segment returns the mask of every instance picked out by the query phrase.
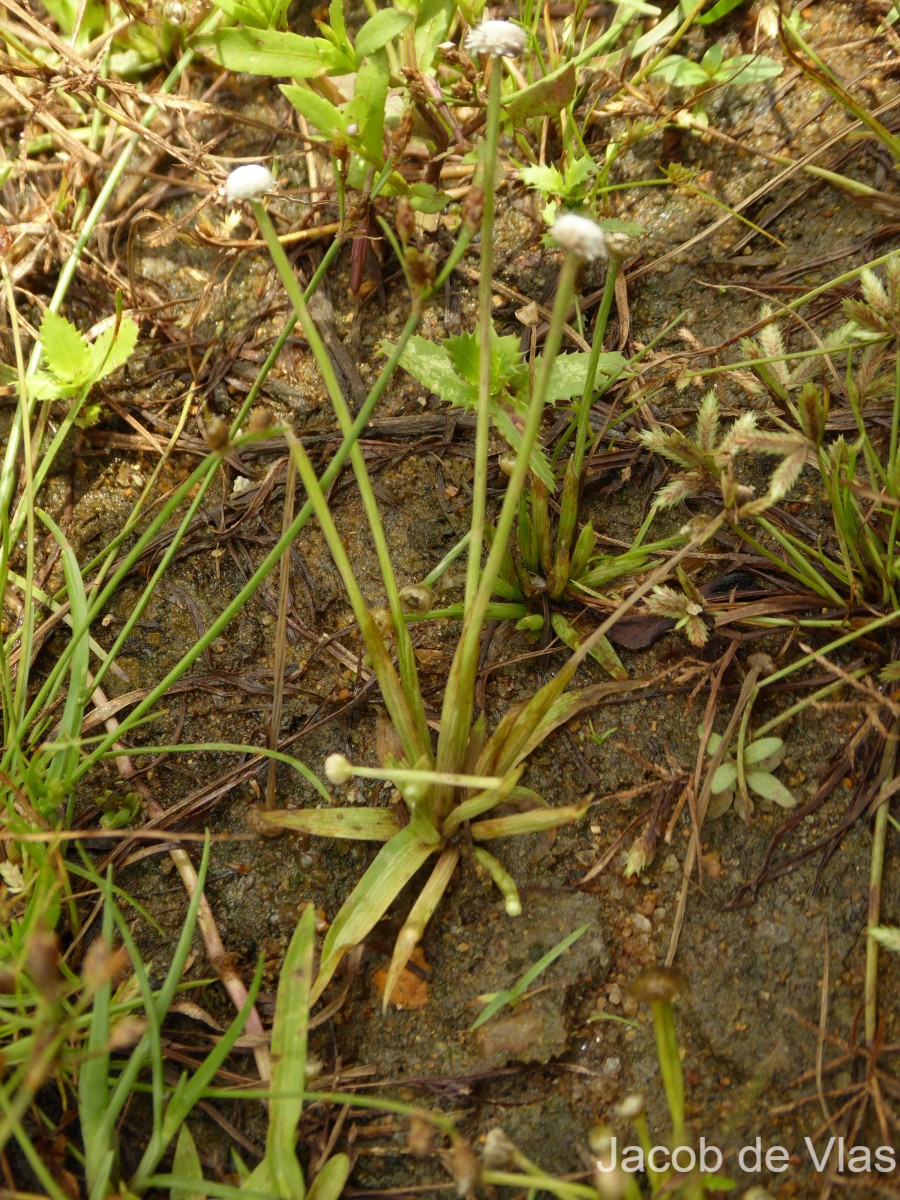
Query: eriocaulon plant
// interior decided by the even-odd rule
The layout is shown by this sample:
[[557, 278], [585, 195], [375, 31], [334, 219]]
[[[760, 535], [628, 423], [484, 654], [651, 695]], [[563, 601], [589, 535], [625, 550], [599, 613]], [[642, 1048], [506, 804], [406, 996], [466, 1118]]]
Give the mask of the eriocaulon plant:
[[[521, 707], [508, 713], [489, 737], [482, 718], [473, 721], [477, 666], [483, 627], [529, 471], [530, 455], [538, 436], [550, 376], [581, 261], [603, 252], [604, 232], [587, 218], [568, 219], [555, 231], [565, 252], [543, 356], [523, 423], [521, 445], [484, 562], [490, 366], [493, 188], [499, 118], [500, 58], [524, 48], [524, 33], [508, 23], [486, 22], [469, 46], [487, 57], [489, 100], [480, 171], [484, 201], [481, 234], [482, 287], [479, 296], [479, 326], [483, 350], [463, 623], [447, 681], [436, 748], [432, 746], [401, 594], [363, 455], [356, 445], [349, 452], [377, 555], [388, 608], [374, 611], [360, 588], [324, 494], [301, 441], [285, 431], [293, 458], [345, 587], [395, 734], [396, 746], [377, 768], [356, 766], [340, 755], [330, 755], [325, 768], [330, 782], [341, 785], [355, 775], [388, 779], [395, 785], [409, 812], [404, 822], [390, 809], [339, 808], [260, 813], [260, 823], [317, 835], [377, 841], [384, 845], [333, 921], [324, 941], [313, 998], [321, 996], [343, 955], [366, 936], [421, 867], [433, 857], [437, 860], [397, 939], [384, 991], [385, 1004], [453, 875], [461, 853], [459, 833], [466, 823], [480, 865], [496, 882], [511, 916], [522, 911], [515, 881], [483, 844], [497, 838], [550, 829], [577, 819], [588, 809], [588, 800], [555, 809], [517, 785], [528, 754], [586, 702], [575, 693], [562, 697], [580, 664], [616, 618], [601, 624], [546, 686]], [[350, 417], [333, 369], [258, 194], [246, 193], [318, 364], [342, 432], [349, 433]], [[499, 817], [486, 815], [507, 799], [530, 799], [532, 810]], [[655, 571], [619, 608], [624, 612], [662, 577]], [[697, 544], [696, 539], [675, 553], [665, 570]], [[698, 534], [701, 541], [717, 527], [715, 519]], [[397, 669], [388, 646], [395, 639]], [[238, 191], [233, 175], [230, 193]]]

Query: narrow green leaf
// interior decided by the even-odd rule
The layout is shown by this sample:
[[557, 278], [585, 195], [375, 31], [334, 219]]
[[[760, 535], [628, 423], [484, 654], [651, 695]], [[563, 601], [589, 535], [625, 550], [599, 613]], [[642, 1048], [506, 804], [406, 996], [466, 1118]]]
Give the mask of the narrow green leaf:
[[315, 93], [309, 87], [293, 85], [280, 85], [280, 90], [302, 116], [322, 134], [330, 139], [334, 139], [345, 136], [346, 122], [343, 112], [329, 101]]
[[317, 836], [344, 839], [387, 842], [401, 829], [395, 813], [389, 809], [366, 809], [345, 807], [330, 809], [272, 810], [258, 812], [257, 819], [264, 824]]
[[[187, 1124], [184, 1124], [179, 1132], [175, 1148], [172, 1166], [172, 1175], [180, 1179], [180, 1187], [172, 1189], [172, 1200], [206, 1200], [207, 1193], [202, 1185], [204, 1181], [201, 1161], [193, 1137]], [[195, 1191], [191, 1189], [190, 1184], [199, 1184]]]
[[726, 15], [745, 1], [743, 0], [719, 0], [708, 12], [695, 18], [695, 24], [700, 25], [706, 25], [718, 20]]
[[542, 809], [474, 822], [470, 827], [472, 838], [477, 842], [531, 833], [539, 833], [578, 821], [590, 808], [590, 800], [556, 808]]
[[365, 57], [383, 48], [406, 28], [412, 20], [412, 14], [389, 8], [376, 12], [361, 28], [355, 39], [354, 45], [358, 64]]
[[312, 1184], [307, 1194], [307, 1200], [339, 1200], [350, 1172], [350, 1160], [346, 1154], [340, 1153], [333, 1156], [323, 1165]]
[[399, 893], [436, 848], [423, 842], [408, 825], [384, 845], [335, 918], [323, 943], [319, 972], [312, 990], [311, 1004], [318, 999], [331, 979], [342, 957], [365, 937], [387, 911]]

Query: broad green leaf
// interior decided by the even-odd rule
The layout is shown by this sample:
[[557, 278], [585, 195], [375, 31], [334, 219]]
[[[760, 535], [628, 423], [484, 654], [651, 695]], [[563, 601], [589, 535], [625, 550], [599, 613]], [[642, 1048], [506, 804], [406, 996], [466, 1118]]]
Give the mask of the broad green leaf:
[[702, 58], [700, 65], [710, 78], [715, 76], [722, 64], [724, 57], [724, 48], [721, 44], [717, 43], [708, 48]]
[[709, 82], [709, 76], [700, 64], [695, 63], [679, 55], [671, 55], [658, 64], [651, 73], [651, 77], [659, 78], [677, 86], [686, 87], [699, 87]]
[[558, 116], [574, 99], [576, 84], [576, 72], [573, 64], [569, 63], [564, 69], [554, 72], [526, 88], [513, 94], [505, 103], [506, 112], [514, 123], [519, 124], [537, 116]]
[[184, 1124], [178, 1134], [172, 1165], [172, 1175], [183, 1181], [201, 1185], [194, 1190], [187, 1187], [179, 1187], [177, 1191], [172, 1191], [172, 1200], [205, 1200], [207, 1193], [203, 1186], [204, 1181], [201, 1161], [193, 1137], [187, 1124]]
[[791, 808], [796, 806], [797, 802], [789, 790], [769, 772], [755, 770], [746, 772], [747, 787], [759, 795], [776, 803], [785, 808]]
[[[357, 69], [353, 98], [347, 107], [346, 116], [348, 123], [355, 123], [359, 126], [358, 143], [368, 164], [382, 166], [384, 159], [384, 125], [390, 72], [386, 53], [374, 53]], [[382, 15], [390, 15], [385, 11]]]
[[133, 352], [137, 342], [139, 329], [135, 321], [128, 316], [123, 316], [117, 328], [113, 327], [108, 329], [98, 337], [90, 348], [90, 375], [94, 381], [105, 378], [120, 366], [126, 362]]
[[305, 37], [288, 32], [230, 28], [193, 36], [188, 40], [191, 48], [200, 51], [231, 71], [274, 77], [313, 78], [321, 75], [354, 72], [356, 64], [338, 49], [322, 38]]
[[43, 352], [50, 370], [60, 381], [80, 383], [89, 378], [91, 365], [90, 348], [86, 340], [73, 324], [48, 309], [43, 316], [40, 329], [40, 337], [43, 344]]
[[315, 93], [309, 87], [294, 85], [279, 85], [280, 90], [300, 114], [323, 135], [333, 140], [345, 136], [347, 121], [342, 111], [329, 101]]
[[[410, 340], [400, 359], [401, 366], [412, 376], [446, 402], [465, 407], [472, 407], [477, 399], [477, 390], [463, 380], [453, 368], [449, 355], [445, 347], [415, 334]], [[381, 348], [384, 353], [390, 353], [394, 346], [389, 342], [383, 342]]]
[[[566, 354], [560, 354], [553, 363], [548, 389], [547, 399], [550, 403], [582, 396], [590, 357], [590, 352], [575, 352]], [[595, 387], [607, 387], [620, 375], [626, 364], [624, 357], [617, 351], [599, 354]]]
[[364, 939], [385, 913], [402, 890], [436, 848], [421, 841], [412, 826], [407, 826], [384, 845], [336, 916], [323, 943], [319, 972], [313, 987], [310, 1003], [314, 1003], [322, 994], [343, 956]]
[[712, 780], [711, 789], [712, 794], [718, 794], [726, 791], [732, 787], [735, 783], [737, 778], [737, 767], [735, 763], [731, 762], [725, 762], [719, 766], [714, 775]]
[[333, 1156], [323, 1165], [309, 1189], [306, 1200], [339, 1200], [350, 1172], [350, 1160], [346, 1154], [340, 1153]]
[[371, 809], [346, 807], [329, 809], [273, 810], [259, 812], [257, 819], [265, 825], [297, 831], [315, 836], [345, 839], [388, 842], [401, 828], [393, 811], [389, 809]]
[[253, 5], [240, 3], [239, 0], [214, 0], [215, 6], [231, 17], [234, 21], [250, 28], [266, 29], [270, 27], [268, 16], [261, 8]]
[[740, 85], [751, 85], [780, 76], [783, 72], [783, 65], [771, 58], [759, 55], [745, 54], [725, 60], [718, 73], [718, 79]]
[[749, 743], [744, 749], [744, 763], [749, 764], [758, 764], [781, 750], [784, 745], [783, 739], [776, 737], [763, 737]]
[[437, 47], [447, 39], [451, 22], [456, 10], [455, 0], [426, 0], [418, 6], [415, 29], [415, 39], [416, 67], [423, 72], [427, 72], [433, 64]]
[[406, 28], [412, 21], [411, 14], [388, 8], [376, 12], [361, 28], [355, 39], [354, 46], [358, 64], [365, 57], [383, 48]]

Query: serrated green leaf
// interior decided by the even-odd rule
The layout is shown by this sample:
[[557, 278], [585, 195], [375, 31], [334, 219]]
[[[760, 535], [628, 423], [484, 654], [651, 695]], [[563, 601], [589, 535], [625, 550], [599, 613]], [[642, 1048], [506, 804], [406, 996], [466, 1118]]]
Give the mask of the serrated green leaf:
[[50, 372], [61, 381], [69, 383], [84, 381], [90, 376], [91, 358], [89, 345], [75, 325], [48, 309], [43, 316], [40, 328], [40, 336], [46, 361]]
[[480, 348], [478, 334], [465, 332], [461, 334], [449, 337], [444, 340], [443, 345], [449, 360], [458, 374], [477, 389], [479, 378]]
[[341, 138], [345, 136], [347, 122], [343, 113], [339, 108], [307, 87], [295, 85], [279, 85], [279, 89], [286, 97], [297, 111], [316, 129], [323, 135], [331, 139]]
[[205, 54], [222, 66], [232, 71], [272, 77], [312, 78], [328, 74], [348, 74], [355, 70], [357, 64], [338, 48], [323, 38], [313, 38], [280, 31], [229, 28], [192, 36], [189, 40], [190, 47]]
[[358, 64], [365, 57], [383, 48], [406, 28], [412, 20], [412, 14], [391, 9], [382, 9], [374, 14], [361, 28], [355, 39], [354, 46]]
[[746, 772], [746, 781], [748, 788], [764, 798], [773, 801], [783, 807], [788, 808], [795, 807], [797, 802], [789, 790], [774, 776], [765, 771], [754, 770]]
[[[473, 407], [477, 400], [477, 389], [460, 377], [454, 369], [445, 346], [415, 334], [410, 340], [400, 359], [400, 365], [411, 375], [445, 402], [467, 408]], [[390, 342], [381, 343], [383, 352], [388, 353], [394, 348]]]
[[139, 333], [139, 328], [136, 322], [128, 316], [123, 316], [117, 328], [110, 328], [98, 337], [90, 348], [90, 369], [89, 376], [95, 382], [106, 377], [128, 360], [135, 348]]
[[522, 180], [526, 185], [537, 189], [546, 195], [558, 195], [563, 193], [564, 187], [564, 181], [561, 173], [555, 166], [535, 165], [524, 168], [520, 173]]

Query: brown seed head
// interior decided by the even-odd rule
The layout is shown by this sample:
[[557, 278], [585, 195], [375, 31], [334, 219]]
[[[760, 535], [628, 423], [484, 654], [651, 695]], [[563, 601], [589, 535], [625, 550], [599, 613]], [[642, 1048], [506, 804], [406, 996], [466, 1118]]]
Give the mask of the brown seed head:
[[687, 981], [681, 971], [671, 967], [652, 967], [642, 971], [631, 984], [630, 991], [634, 999], [651, 1006], [660, 1003], [667, 1003], [687, 989]]

